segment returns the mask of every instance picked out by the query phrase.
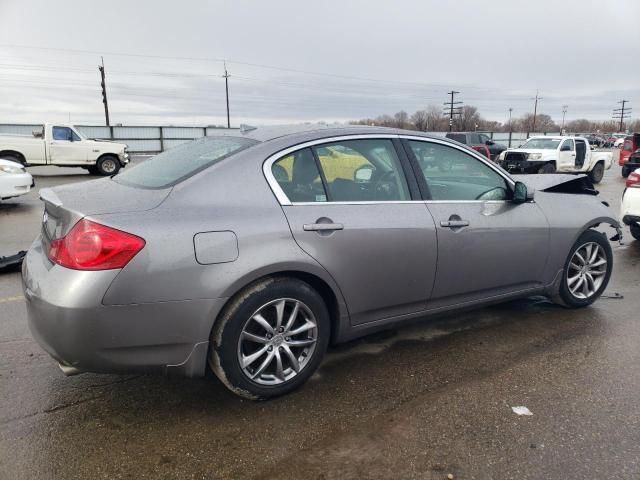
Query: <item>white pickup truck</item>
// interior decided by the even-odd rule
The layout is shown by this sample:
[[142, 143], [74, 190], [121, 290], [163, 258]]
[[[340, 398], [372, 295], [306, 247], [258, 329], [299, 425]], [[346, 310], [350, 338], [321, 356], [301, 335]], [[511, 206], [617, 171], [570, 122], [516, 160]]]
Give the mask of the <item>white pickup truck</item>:
[[593, 183], [598, 183], [602, 180], [605, 170], [610, 168], [612, 164], [612, 152], [597, 152], [593, 150], [586, 138], [569, 136], [544, 136], [530, 138], [518, 148], [506, 150], [499, 155], [497, 163], [511, 173], [587, 173]]
[[126, 145], [105, 140], [94, 140], [85, 138], [75, 127], [68, 125], [44, 124], [42, 131], [34, 131], [32, 135], [0, 135], [0, 158], [20, 163], [26, 166], [51, 165], [70, 167], [82, 167], [97, 175], [112, 175], [116, 173], [130, 161]]

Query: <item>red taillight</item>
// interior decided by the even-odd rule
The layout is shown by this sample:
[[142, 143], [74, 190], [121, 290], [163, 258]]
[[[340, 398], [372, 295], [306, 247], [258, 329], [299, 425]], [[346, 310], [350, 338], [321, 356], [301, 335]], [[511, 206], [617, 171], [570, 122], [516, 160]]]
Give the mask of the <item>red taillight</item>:
[[66, 236], [52, 241], [47, 255], [51, 261], [67, 268], [79, 270], [103, 270], [123, 268], [145, 245], [144, 239], [128, 233], [105, 226], [82, 218], [69, 232]]
[[640, 187], [640, 174], [633, 172], [628, 177], [626, 181], [626, 187]]

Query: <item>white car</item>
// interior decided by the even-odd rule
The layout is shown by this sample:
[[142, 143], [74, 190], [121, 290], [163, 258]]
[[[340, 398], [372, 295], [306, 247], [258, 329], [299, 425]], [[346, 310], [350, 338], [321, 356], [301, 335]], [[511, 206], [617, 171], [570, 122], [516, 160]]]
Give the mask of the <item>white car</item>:
[[529, 138], [524, 144], [515, 149], [509, 149], [501, 153], [496, 162], [511, 173], [586, 173], [594, 183], [598, 183], [602, 180], [605, 170], [610, 169], [612, 164], [612, 152], [596, 152], [585, 137], [569, 136], [539, 136]]
[[640, 241], [640, 169], [637, 169], [628, 176], [626, 185], [628, 185], [623, 194], [620, 217], [622, 222], [630, 227], [631, 234], [635, 239]]
[[616, 148], [620, 148], [623, 146], [625, 139], [627, 135], [625, 134], [613, 134], [612, 136], [616, 138], [616, 139], [613, 146]]
[[126, 144], [103, 140], [87, 139], [73, 125], [44, 124], [41, 130], [34, 131], [32, 135], [0, 135], [0, 158], [4, 158], [30, 166], [41, 165], [51, 165], [69, 167], [81, 167], [88, 170], [91, 174], [110, 176], [116, 174], [120, 168], [125, 166], [130, 162]]
[[35, 185], [32, 175], [25, 170], [24, 166], [18, 163], [0, 158], [0, 200], [11, 198], [29, 193]]

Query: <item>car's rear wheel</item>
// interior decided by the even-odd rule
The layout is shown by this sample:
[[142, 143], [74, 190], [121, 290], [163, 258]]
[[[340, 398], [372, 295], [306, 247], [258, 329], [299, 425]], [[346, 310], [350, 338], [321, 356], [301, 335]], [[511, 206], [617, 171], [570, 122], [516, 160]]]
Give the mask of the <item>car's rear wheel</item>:
[[636, 224], [632, 224], [631, 226], [630, 224], [630, 230], [631, 234], [636, 240], [640, 241], [640, 226]]
[[95, 167], [97, 172], [99, 175], [108, 176], [117, 174], [120, 168], [120, 164], [118, 158], [111, 155], [105, 155], [98, 160]]
[[548, 163], [539, 168], [538, 173], [541, 174], [550, 174], [555, 173], [556, 169], [554, 164], [552, 163]]
[[559, 294], [561, 303], [569, 307], [576, 308], [588, 306], [601, 296], [608, 284], [611, 275], [613, 263], [612, 249], [605, 235], [593, 230], [588, 230], [581, 235], [572, 248], [570, 252], [564, 268], [562, 281], [560, 285]]
[[604, 165], [602, 162], [598, 162], [589, 173], [589, 177], [593, 183], [597, 184], [598, 182], [599, 184], [602, 179], [604, 174]]
[[217, 321], [212, 333], [209, 362], [213, 371], [228, 388], [238, 395], [252, 399], [264, 399], [288, 393], [303, 384], [317, 369], [327, 348], [330, 332], [330, 324], [328, 310], [321, 296], [307, 283], [292, 278], [270, 278], [250, 286], [236, 296]]

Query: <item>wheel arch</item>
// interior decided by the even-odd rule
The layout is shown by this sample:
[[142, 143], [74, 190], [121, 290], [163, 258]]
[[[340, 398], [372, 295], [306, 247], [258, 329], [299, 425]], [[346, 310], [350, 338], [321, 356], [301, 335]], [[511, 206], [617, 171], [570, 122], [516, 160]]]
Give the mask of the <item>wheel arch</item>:
[[26, 161], [25, 156], [21, 153], [17, 151], [13, 150], [7, 150], [9, 149], [0, 151], [0, 158], [4, 155], [9, 155], [18, 157], [23, 165], [24, 163], [25, 165]]
[[283, 278], [290, 278], [302, 281], [310, 285], [323, 299], [329, 313], [331, 330], [330, 335], [330, 344], [339, 342], [343, 332], [349, 325], [347, 308], [341, 293], [336, 285], [331, 285], [328, 280], [315, 273], [297, 268], [284, 268], [274, 270], [263, 274], [250, 276], [232, 287], [228, 293], [227, 299], [211, 324], [211, 333], [214, 330], [220, 318], [222, 318], [228, 309], [247, 289], [268, 279]]

